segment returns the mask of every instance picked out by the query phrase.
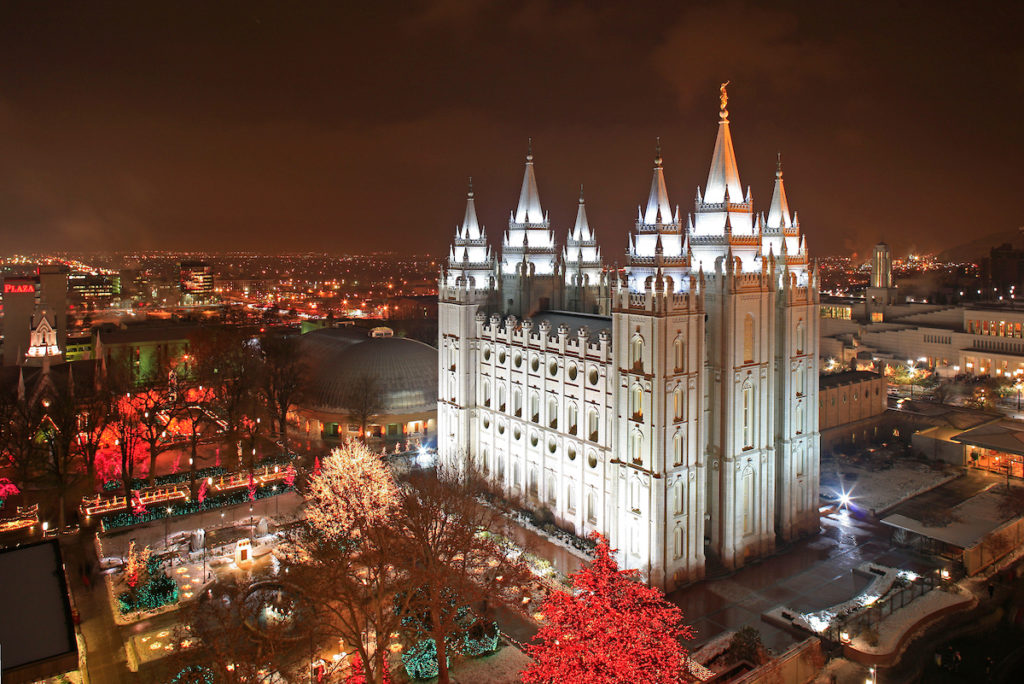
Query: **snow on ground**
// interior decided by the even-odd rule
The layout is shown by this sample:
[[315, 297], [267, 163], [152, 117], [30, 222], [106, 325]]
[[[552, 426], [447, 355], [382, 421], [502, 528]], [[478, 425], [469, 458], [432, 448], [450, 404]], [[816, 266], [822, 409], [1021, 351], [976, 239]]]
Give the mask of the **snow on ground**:
[[531, 663], [531, 659], [514, 646], [507, 644], [503, 644], [502, 648], [494, 654], [485, 657], [468, 659], [457, 664], [451, 671], [451, 678], [454, 684], [476, 684], [482, 682], [487, 682], [491, 684], [518, 684], [521, 680], [520, 673]]
[[863, 632], [851, 640], [851, 646], [859, 652], [874, 654], [889, 654], [899, 646], [899, 641], [908, 630], [927, 616], [952, 606], [960, 605], [964, 606], [975, 601], [974, 597], [968, 592], [960, 592], [954, 593], [938, 589], [933, 590], [918, 598], [905, 607], [898, 610], [880, 622], [877, 628], [878, 636], [878, 645], [871, 645], [865, 640]]
[[[915, 463], [913, 464], [897, 465], [889, 469], [874, 471], [852, 465], [838, 464], [834, 467], [840, 471], [840, 481], [849, 495], [853, 506], [868, 509], [877, 514], [921, 493], [956, 478], [959, 473], [942, 470], [933, 470], [930, 466]], [[855, 477], [844, 476], [846, 473], [855, 474]], [[833, 489], [823, 485], [821, 490]]]

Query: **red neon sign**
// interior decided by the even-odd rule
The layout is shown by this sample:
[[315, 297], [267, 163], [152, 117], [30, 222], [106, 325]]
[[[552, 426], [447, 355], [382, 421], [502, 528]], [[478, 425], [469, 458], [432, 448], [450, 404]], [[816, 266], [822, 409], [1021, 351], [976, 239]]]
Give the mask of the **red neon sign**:
[[34, 293], [35, 291], [34, 283], [4, 283], [4, 294], [11, 294]]

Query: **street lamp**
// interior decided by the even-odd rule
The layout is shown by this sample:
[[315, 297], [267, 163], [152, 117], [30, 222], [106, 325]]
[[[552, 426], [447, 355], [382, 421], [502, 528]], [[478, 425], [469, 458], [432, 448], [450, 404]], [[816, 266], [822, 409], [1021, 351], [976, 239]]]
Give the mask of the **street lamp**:
[[166, 509], [165, 526], [165, 551], [168, 547], [169, 527], [169, 518], [172, 511], [171, 507], [168, 506]]

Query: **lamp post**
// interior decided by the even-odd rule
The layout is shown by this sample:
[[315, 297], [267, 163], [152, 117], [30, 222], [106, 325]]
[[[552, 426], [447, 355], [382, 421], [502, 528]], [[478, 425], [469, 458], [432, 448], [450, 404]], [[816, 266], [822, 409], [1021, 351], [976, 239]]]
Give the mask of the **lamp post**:
[[168, 506], [166, 509], [165, 524], [165, 550], [168, 549], [169, 525], [169, 518], [172, 511], [171, 507]]

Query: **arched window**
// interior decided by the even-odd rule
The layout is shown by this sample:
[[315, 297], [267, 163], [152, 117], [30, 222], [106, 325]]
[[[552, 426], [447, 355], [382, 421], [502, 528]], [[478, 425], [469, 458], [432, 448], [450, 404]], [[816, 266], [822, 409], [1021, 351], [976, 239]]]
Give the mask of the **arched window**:
[[643, 372], [643, 364], [644, 344], [643, 339], [638, 333], [632, 337], [630, 348], [630, 355], [632, 368], [634, 372]]
[[490, 384], [488, 380], [484, 380], [482, 384], [482, 391], [483, 403], [485, 407], [490, 407], [491, 403], [491, 391]]
[[591, 523], [597, 523], [597, 498], [596, 493], [592, 490], [587, 492], [586, 503], [586, 510], [587, 520]]
[[503, 455], [499, 453], [495, 460], [497, 478], [499, 482], [503, 482], [505, 474], [505, 467]]
[[683, 462], [683, 437], [680, 432], [676, 432], [673, 438], [673, 466], [681, 466]]
[[746, 363], [752, 363], [754, 360], [754, 320], [753, 315], [747, 314], [744, 319], [743, 330], [743, 361]]
[[498, 386], [498, 410], [504, 412], [506, 409], [506, 389], [503, 384]]
[[742, 434], [743, 448], [753, 448], [753, 424], [754, 402], [754, 390], [749, 382], [745, 382], [742, 388]]
[[681, 337], [677, 337], [674, 342], [674, 367], [676, 372], [682, 372], [684, 369], [684, 345]]
[[522, 417], [522, 392], [518, 388], [513, 390], [513, 412], [516, 417]]
[[630, 479], [630, 486], [629, 490], [630, 494], [630, 508], [635, 512], [640, 512], [641, 503], [640, 502], [641, 497], [640, 486], [640, 481], [636, 478]]
[[676, 388], [673, 393], [673, 415], [675, 420], [678, 421], [683, 418], [683, 396], [681, 388]]
[[630, 433], [629, 442], [629, 447], [628, 451], [631, 462], [635, 464], [643, 464], [643, 458], [642, 450], [643, 442], [643, 438], [640, 430], [635, 429]]
[[673, 510], [675, 515], [682, 515], [685, 511], [685, 483], [682, 479], [673, 484]]
[[797, 396], [803, 396], [806, 394], [805, 387], [805, 372], [803, 366], [799, 365], [794, 374], [794, 383]]
[[591, 407], [588, 411], [588, 432], [589, 440], [593, 442], [598, 442], [599, 434], [599, 418], [598, 411]]
[[558, 404], [556, 398], [550, 397], [547, 404], [547, 417], [550, 429], [556, 429], [558, 426]]
[[530, 495], [535, 498], [539, 498], [538, 489], [538, 474], [536, 468], [530, 468], [529, 473], [529, 477], [528, 490]]
[[638, 384], [634, 384], [630, 392], [630, 403], [632, 418], [635, 420], [642, 420], [643, 416], [643, 394], [641, 386]]
[[796, 328], [796, 354], [801, 355], [804, 353], [806, 340], [804, 323], [802, 319], [799, 319]]
[[540, 423], [540, 399], [538, 393], [534, 392], [531, 392], [530, 397], [530, 410], [531, 420], [535, 423]]
[[674, 558], [677, 559], [684, 557], [685, 547], [685, 534], [682, 527], [678, 526], [674, 528], [673, 535], [673, 544]]
[[575, 512], [575, 503], [574, 486], [571, 482], [567, 485], [566, 492], [566, 509], [571, 512]]
[[802, 403], [800, 403], [796, 406], [794, 421], [794, 429], [796, 434], [802, 434], [804, 430], [804, 407]]
[[518, 462], [513, 463], [513, 467], [512, 471], [513, 475], [513, 485], [517, 488], [521, 486], [521, 477], [520, 466]]
[[557, 501], [557, 485], [555, 476], [549, 473], [547, 477], [547, 500], [550, 505], [554, 506]]
[[449, 367], [451, 371], [456, 370], [456, 366], [457, 352], [455, 348], [454, 343], [450, 343], [448, 351], [449, 351]]
[[741, 480], [742, 514], [743, 535], [751, 534], [754, 530], [754, 474], [752, 469], [748, 466], [744, 471]]
[[454, 377], [449, 378], [449, 394], [452, 402], [456, 402], [456, 381]]
[[570, 402], [567, 406], [567, 413], [568, 433], [572, 435], [577, 435], [578, 415], [578, 410], [575, 403]]

